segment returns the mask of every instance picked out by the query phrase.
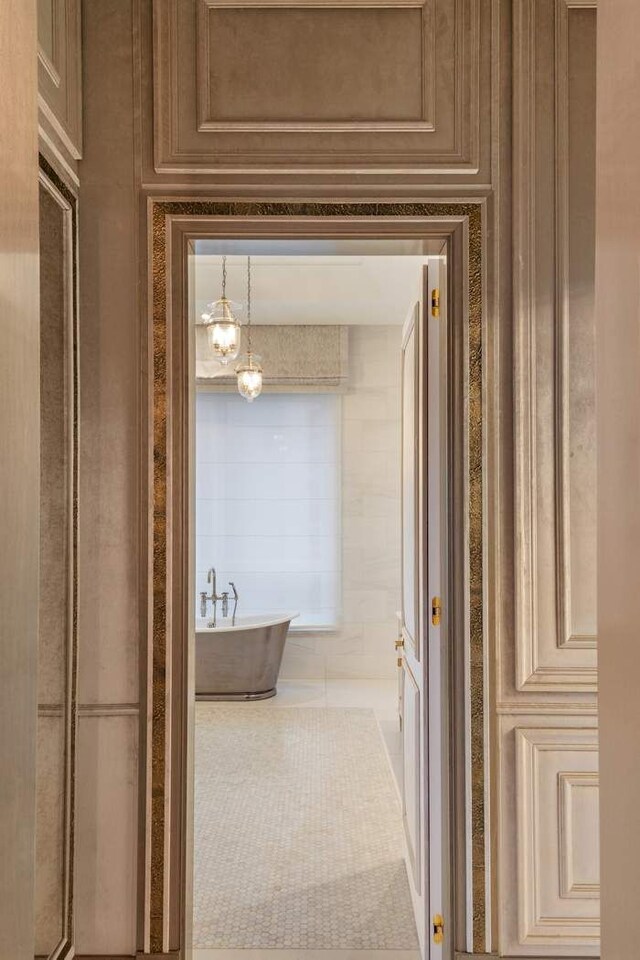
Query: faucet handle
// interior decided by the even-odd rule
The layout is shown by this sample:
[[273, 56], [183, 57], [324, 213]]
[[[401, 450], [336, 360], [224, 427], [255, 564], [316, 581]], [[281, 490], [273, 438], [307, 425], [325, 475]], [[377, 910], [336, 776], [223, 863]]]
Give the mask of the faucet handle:
[[202, 591], [200, 594], [200, 614], [202, 618], [206, 617], [208, 597], [206, 591]]

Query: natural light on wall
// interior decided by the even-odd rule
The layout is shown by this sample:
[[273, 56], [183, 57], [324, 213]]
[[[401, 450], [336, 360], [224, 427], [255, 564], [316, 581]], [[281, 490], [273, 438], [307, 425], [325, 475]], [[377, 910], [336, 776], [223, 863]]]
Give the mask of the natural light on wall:
[[196, 592], [207, 590], [206, 571], [215, 566], [220, 585], [234, 580], [240, 596], [239, 615], [296, 609], [300, 614], [296, 627], [335, 627], [340, 617], [340, 397], [330, 394], [265, 394], [258, 403], [249, 405], [237, 394], [203, 392], [196, 394]]

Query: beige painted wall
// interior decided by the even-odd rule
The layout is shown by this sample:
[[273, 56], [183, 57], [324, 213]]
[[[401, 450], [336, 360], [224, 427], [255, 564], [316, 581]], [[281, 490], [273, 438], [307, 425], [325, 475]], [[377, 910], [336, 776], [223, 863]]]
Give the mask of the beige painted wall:
[[80, 463], [80, 636], [77, 795], [76, 949], [79, 954], [134, 954], [136, 949], [138, 747], [139, 649], [138, 566], [140, 561], [139, 506], [140, 415], [139, 320], [137, 297], [137, 230], [134, 154], [133, 46], [131, 6], [121, 0], [103, 0], [83, 5], [84, 111], [85, 156], [80, 165], [81, 195], [79, 219], [80, 264], [81, 418]]
[[36, 0], [5, 0], [0, 5], [0, 88], [3, 92], [0, 168], [2, 179], [0, 194], [0, 309], [2, 336], [0, 359], [0, 524], [2, 548], [0, 558], [0, 928], [0, 957], [4, 960], [26, 960], [33, 957], [35, 786], [37, 671], [39, 469], [39, 358], [38, 195], [36, 44]]
[[636, 0], [604, 0], [599, 8], [598, 79], [596, 291], [598, 370], [598, 597], [601, 654], [599, 664], [599, 701], [601, 740], [602, 939], [602, 960], [625, 960], [638, 954], [640, 935], [638, 892], [640, 885], [640, 699], [637, 692], [640, 673], [640, 493], [640, 180], [637, 173], [640, 150], [640, 52], [637, 41], [640, 30], [640, 6]]

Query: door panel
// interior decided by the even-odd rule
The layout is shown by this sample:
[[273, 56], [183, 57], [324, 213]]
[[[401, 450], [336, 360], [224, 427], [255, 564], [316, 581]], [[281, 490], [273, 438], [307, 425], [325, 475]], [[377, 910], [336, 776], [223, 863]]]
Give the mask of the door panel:
[[450, 956], [447, 936], [440, 944], [433, 939], [432, 917], [445, 914], [444, 853], [448, 849], [446, 830], [445, 738], [443, 683], [445, 661], [443, 619], [432, 623], [431, 606], [437, 596], [444, 604], [442, 573], [444, 566], [445, 486], [441, 476], [446, 459], [443, 453], [446, 405], [442, 399], [445, 386], [444, 367], [446, 336], [440, 312], [430, 310], [431, 287], [437, 287], [439, 270], [425, 267], [420, 294], [404, 328], [402, 346], [402, 625], [403, 655], [402, 659], [403, 803], [407, 866], [422, 956], [427, 960]]
[[419, 660], [418, 635], [418, 566], [416, 562], [417, 554], [417, 513], [418, 449], [415, 441], [419, 410], [418, 405], [419, 372], [418, 367], [419, 350], [418, 345], [420, 326], [420, 304], [416, 303], [413, 314], [404, 330], [402, 352], [402, 569], [402, 632], [406, 650], [410, 648]]
[[403, 762], [403, 786], [402, 809], [410, 873], [416, 892], [420, 895], [422, 888], [422, 849], [421, 809], [422, 803], [420, 769], [420, 758], [422, 750], [421, 707], [421, 699], [419, 687], [410, 671], [405, 667], [402, 672], [403, 688], [402, 700], [403, 704], [402, 744]]

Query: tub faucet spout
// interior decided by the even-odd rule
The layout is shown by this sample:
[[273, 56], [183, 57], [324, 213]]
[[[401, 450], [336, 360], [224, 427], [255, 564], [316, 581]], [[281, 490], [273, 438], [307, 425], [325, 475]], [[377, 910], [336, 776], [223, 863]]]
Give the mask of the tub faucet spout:
[[[216, 571], [213, 567], [208, 570], [207, 577], [207, 581], [211, 586], [211, 595], [205, 598], [212, 602], [213, 610], [213, 620], [207, 625], [215, 628], [217, 619], [217, 601], [222, 598], [217, 595], [216, 575]], [[206, 602], [205, 604], [205, 617], [206, 615]]]
[[234, 583], [229, 581], [229, 586], [231, 587], [233, 595], [234, 601], [232, 617], [232, 625], [236, 626], [235, 625], [236, 615], [239, 597], [238, 592]]

